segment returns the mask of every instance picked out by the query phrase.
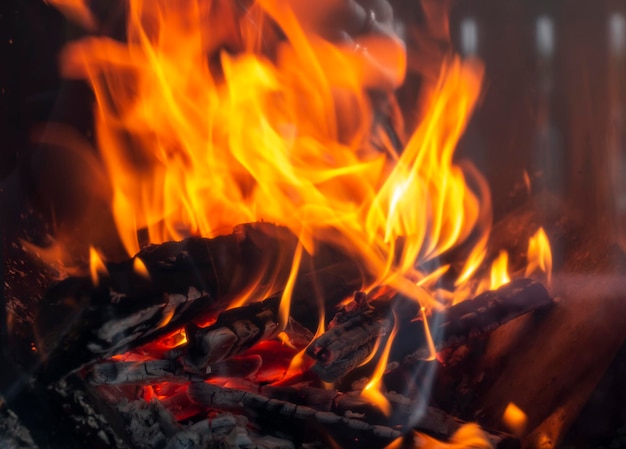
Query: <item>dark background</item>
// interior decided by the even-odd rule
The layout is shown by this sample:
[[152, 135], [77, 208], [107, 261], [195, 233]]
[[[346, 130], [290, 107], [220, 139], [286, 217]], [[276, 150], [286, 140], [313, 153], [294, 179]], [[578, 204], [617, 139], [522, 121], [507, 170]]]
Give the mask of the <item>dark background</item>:
[[[626, 250], [626, 151], [624, 147], [626, 140], [626, 2], [615, 0], [459, 0], [453, 5], [450, 28], [453, 46], [464, 55], [475, 55], [484, 61], [486, 69], [484, 94], [458, 150], [458, 156], [472, 158], [491, 184], [496, 220], [516, 206], [515, 197], [524, 186], [523, 173], [528, 172], [535, 190], [546, 189], [560, 197], [572, 213]], [[42, 182], [55, 158], [41, 157], [30, 142], [33, 125], [50, 120], [71, 124], [91, 139], [90, 92], [81, 82], [63, 82], [58, 75], [57, 55], [65, 42], [80, 35], [58, 12], [40, 0], [3, 0], [0, 9], [0, 223], [4, 238], [2, 248], [5, 255], [17, 228], [23, 225], [32, 208], [44, 216], [50, 213], [48, 199], [75, 187], [61, 176]], [[626, 351], [622, 350], [568, 437], [566, 446], [587, 447], [626, 447]], [[81, 208], [80, 197], [75, 204], [61, 205], [60, 213], [70, 214]], [[405, 8], [422, 21], [417, 0]], [[114, 17], [119, 11], [112, 7], [101, 14]], [[3, 348], [6, 342], [6, 333], [2, 338]]]

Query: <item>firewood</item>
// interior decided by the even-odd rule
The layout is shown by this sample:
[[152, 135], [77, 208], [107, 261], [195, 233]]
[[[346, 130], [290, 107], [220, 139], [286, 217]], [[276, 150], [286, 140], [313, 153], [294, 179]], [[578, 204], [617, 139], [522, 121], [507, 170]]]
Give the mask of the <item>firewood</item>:
[[[487, 291], [470, 300], [459, 303], [446, 309], [444, 316], [435, 315], [429, 322], [435, 338], [434, 343], [437, 351], [463, 344], [471, 338], [486, 334], [514, 319], [532, 311], [552, 305], [553, 301], [545, 287], [539, 282], [528, 279], [516, 279], [494, 291]], [[424, 359], [430, 355], [425, 343], [404, 357], [406, 361]], [[423, 323], [416, 322], [408, 324], [410, 328], [414, 328], [413, 324], [417, 324], [423, 336]]]
[[[51, 288], [44, 299], [34, 323], [38, 339], [38, 347], [45, 361], [41, 375], [55, 380], [94, 360], [111, 357], [172, 332], [194, 320], [214, 317], [244, 292], [252, 299], [262, 300], [284, 290], [298, 239], [286, 228], [266, 223], [239, 225], [232, 234], [209, 239], [195, 238], [149, 246], [136, 255], [147, 268], [150, 278], [134, 269], [134, 259], [106, 264], [108, 274], [100, 276], [96, 286], [89, 277], [71, 277]], [[360, 267], [346, 255], [328, 245], [319, 244], [313, 257], [304, 253], [294, 290], [293, 315], [306, 325], [315, 326], [317, 296], [337, 302], [359, 289], [364, 280]]]
[[[361, 364], [371, 353], [377, 339], [388, 333], [392, 326], [391, 311], [395, 309], [395, 316], [404, 317], [397, 323], [398, 333], [392, 352], [392, 359], [409, 361], [426, 359], [430, 354], [423, 321], [420, 316], [419, 303], [397, 296], [390, 300], [376, 300], [366, 307], [356, 307], [351, 313], [340, 312], [341, 317], [336, 321], [340, 322], [314, 341], [307, 349], [307, 354], [316, 360], [313, 370], [325, 381], [335, 381]], [[470, 300], [446, 308], [444, 312], [435, 312], [429, 319], [428, 324], [434, 338], [434, 346], [437, 351], [460, 345], [472, 337], [487, 334], [505, 323], [531, 311], [550, 305], [552, 301], [546, 289], [541, 283], [527, 279], [517, 279], [493, 291], [487, 291]]]
[[192, 381], [199, 381], [214, 377], [229, 377], [245, 379], [257, 372], [262, 363], [261, 357], [254, 356], [236, 357], [214, 363], [206, 367], [202, 374], [187, 371], [183, 365], [178, 360], [151, 360], [140, 362], [121, 362], [109, 361], [95, 364], [90, 370], [87, 377], [88, 381], [94, 385], [124, 385], [128, 384], [143, 385], [166, 382], [182, 383]]
[[236, 389], [226, 388], [211, 384], [203, 383], [194, 383], [189, 386], [188, 393], [191, 400], [198, 404], [211, 408], [216, 408], [222, 410], [235, 410], [249, 415], [255, 420], [272, 418], [281, 431], [286, 433], [295, 432], [297, 436], [301, 431], [300, 425], [312, 422], [321, 426], [332, 435], [338, 430], [355, 442], [360, 441], [367, 441], [368, 447], [381, 447], [402, 436], [401, 432], [385, 426], [373, 425], [355, 419], [344, 417], [328, 411], [318, 411], [310, 407], [298, 405], [285, 401], [268, 398], [260, 394]]
[[280, 330], [278, 315], [279, 297], [272, 297], [260, 303], [256, 303], [243, 307], [232, 309], [220, 314], [215, 324], [203, 329], [191, 324], [186, 327], [186, 333], [188, 340], [185, 353], [182, 358], [189, 370], [204, 371], [210, 364], [221, 361], [240, 353], [253, 346], [256, 342], [275, 337]]
[[[392, 421], [388, 420], [375, 406], [355, 392], [344, 394], [334, 390], [324, 390], [308, 387], [263, 387], [260, 394], [253, 392], [226, 388], [204, 383], [196, 383], [189, 387], [188, 394], [192, 401], [205, 406], [235, 410], [251, 410], [255, 413], [268, 413], [276, 415], [283, 419], [291, 418], [316, 420], [322, 424], [336, 424], [343, 423], [347, 427], [345, 437], [351, 439], [361, 438], [363, 432], [389, 442], [412, 430], [405, 426], [411, 421], [415, 408], [415, 403], [407, 398], [395, 393], [385, 393], [393, 408]], [[430, 406], [425, 409], [424, 415], [417, 423], [415, 429], [437, 435], [443, 438], [449, 437], [465, 423], [441, 410]], [[501, 432], [484, 430], [487, 437], [494, 448], [511, 448], [518, 447], [519, 443], [513, 436]], [[349, 416], [361, 416], [358, 419]]]

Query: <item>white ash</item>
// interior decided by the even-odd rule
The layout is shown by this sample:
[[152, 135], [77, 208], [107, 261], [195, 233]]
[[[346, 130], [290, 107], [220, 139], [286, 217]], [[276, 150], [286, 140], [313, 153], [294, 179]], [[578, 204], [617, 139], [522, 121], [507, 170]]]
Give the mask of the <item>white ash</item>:
[[165, 409], [159, 401], [153, 400], [149, 402], [141, 400], [128, 401], [124, 400], [118, 404], [118, 409], [120, 413], [124, 418], [126, 423], [126, 429], [130, 439], [136, 449], [160, 449], [165, 448], [168, 442], [174, 435], [180, 431], [180, 426], [174, 420], [172, 416], [167, 409]]
[[0, 398], [0, 448], [5, 449], [37, 449], [37, 446], [33, 440], [31, 435], [27, 428], [22, 425], [17, 415], [7, 408], [3, 398]]

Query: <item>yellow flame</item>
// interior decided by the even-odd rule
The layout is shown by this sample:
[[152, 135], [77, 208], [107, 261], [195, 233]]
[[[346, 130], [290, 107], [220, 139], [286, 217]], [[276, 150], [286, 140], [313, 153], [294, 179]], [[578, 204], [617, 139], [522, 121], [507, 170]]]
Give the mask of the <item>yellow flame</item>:
[[508, 272], [508, 254], [505, 250], [501, 250], [495, 260], [493, 261], [491, 269], [491, 282], [490, 287], [492, 290], [500, 287], [510, 282], [510, 278]]
[[391, 405], [389, 401], [384, 395], [381, 390], [383, 376], [387, 367], [387, 363], [391, 348], [397, 332], [397, 322], [394, 322], [394, 327], [386, 342], [385, 346], [369, 382], [367, 384], [363, 389], [361, 393], [362, 397], [368, 400], [377, 407], [387, 416], [389, 416], [391, 412]]
[[543, 228], [541, 226], [534, 235], [530, 237], [528, 247], [527, 256], [528, 260], [525, 275], [528, 276], [538, 269], [545, 273], [548, 285], [551, 283], [552, 267], [552, 256], [550, 244], [547, 236]]
[[[400, 154], [392, 147], [381, 153], [371, 143], [371, 137], [384, 134], [376, 126], [368, 92], [373, 87], [396, 85], [404, 76], [406, 57], [401, 43], [389, 36], [364, 36], [367, 55], [355, 53], [349, 45], [331, 43], [302, 25], [303, 16], [280, 0], [259, 0], [239, 20], [234, 7], [224, 5], [225, 17], [216, 16], [211, 1], [130, 0], [126, 43], [93, 36], [68, 45], [62, 57], [63, 75], [89, 79], [96, 98], [97, 141], [113, 190], [112, 205], [118, 232], [130, 255], [139, 251], [137, 232], [141, 229], [154, 244], [195, 234], [213, 236], [244, 222], [263, 220], [285, 225], [298, 235], [306, 251], [313, 252], [316, 240], [328, 240], [349, 250], [375, 282], [366, 289], [384, 283], [422, 302], [431, 300], [406, 282], [407, 274], [415, 271], [416, 262], [431, 260], [468, 239], [490, 205], [482, 194], [484, 179], [474, 171], [460, 168], [451, 157], [480, 91], [482, 68], [477, 62], [451, 58], [442, 66], [439, 82], [428, 95], [432, 100], [422, 121]], [[206, 62], [207, 52], [216, 51], [230, 33], [226, 23], [236, 23], [245, 39], [240, 54], [221, 54], [219, 77]], [[264, 42], [275, 47], [276, 58], [270, 59], [259, 50], [261, 27], [249, 18], [270, 16], [288, 39]], [[467, 186], [466, 176], [481, 188], [477, 194]], [[482, 248], [476, 249], [473, 263], [479, 263]], [[470, 279], [474, 270], [465, 270], [463, 283]], [[482, 234], [487, 233], [489, 223], [481, 223]], [[395, 162], [386, 156], [398, 153]]]
[[427, 318], [426, 309], [423, 305], [420, 309], [421, 317], [424, 324], [424, 328], [427, 344], [429, 351], [429, 356], [424, 360], [431, 361], [435, 360], [437, 355], [435, 345], [432, 336]]
[[503, 421], [511, 431], [514, 435], [518, 436], [518, 437], [522, 435], [526, 428], [527, 422], [527, 417], [525, 413], [516, 405], [511, 401], [507, 406], [502, 417]]
[[419, 449], [466, 449], [470, 448], [475, 449], [493, 449], [492, 445], [489, 441], [486, 435], [477, 424], [471, 423], [463, 425], [453, 433], [448, 442], [443, 442], [425, 434], [414, 432], [415, 448]]
[[283, 331], [288, 323], [290, 313], [290, 309], [293, 291], [301, 260], [303, 248], [299, 243], [294, 253], [294, 257], [289, 276], [285, 288], [281, 297], [279, 308], [279, 317], [281, 328]]
[[108, 276], [108, 271], [103, 261], [102, 257], [96, 249], [90, 246], [89, 248], [90, 272], [92, 282], [96, 287], [99, 283], [100, 276]]
[[139, 257], [135, 257], [133, 261], [133, 268], [134, 272], [147, 279], [150, 279], [150, 275], [147, 268], [145, 264]]

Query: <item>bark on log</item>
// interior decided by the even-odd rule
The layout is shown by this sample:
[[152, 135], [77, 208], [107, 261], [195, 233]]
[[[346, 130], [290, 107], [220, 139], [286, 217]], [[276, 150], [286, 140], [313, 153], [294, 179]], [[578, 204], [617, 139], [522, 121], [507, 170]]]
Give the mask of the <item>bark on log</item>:
[[[239, 225], [232, 234], [211, 239], [195, 238], [146, 247], [137, 255], [144, 263], [150, 275], [150, 280], [134, 270], [134, 260], [107, 264], [108, 275], [102, 275], [96, 287], [89, 278], [69, 278], [49, 290], [41, 305], [35, 324], [39, 347], [45, 362], [42, 374], [52, 379], [59, 378], [91, 361], [112, 356], [169, 333], [195, 319], [215, 316], [245, 291], [251, 300], [260, 300], [280, 292], [286, 283], [297, 243], [296, 237], [286, 228], [266, 223]], [[294, 297], [299, 298], [292, 306], [292, 312], [304, 325], [315, 324], [317, 296], [336, 303], [362, 286], [363, 275], [359, 267], [347, 256], [329, 246], [320, 244], [313, 257], [304, 253], [294, 290]]]
[[194, 383], [189, 386], [188, 393], [190, 399], [200, 405], [212, 408], [241, 411], [252, 417], [258, 425], [263, 425], [264, 419], [271, 419], [278, 431], [288, 433], [295, 432], [293, 436], [297, 438], [302, 430], [301, 426], [314, 423], [336, 438], [349, 438], [353, 443], [353, 448], [365, 443], [368, 448], [381, 447], [402, 436], [401, 432], [385, 426], [374, 425], [355, 419], [343, 417], [329, 411], [319, 411], [307, 406], [298, 405], [285, 401], [268, 398], [260, 394], [203, 383]]
[[[398, 297], [388, 300], [372, 301], [368, 307], [356, 307], [354, 311], [339, 319], [340, 323], [330, 329], [311, 344], [307, 349], [307, 354], [316, 360], [313, 370], [325, 381], [334, 381], [358, 366], [369, 356], [378, 338], [389, 332], [393, 324], [391, 320], [391, 310], [395, 309], [395, 316], [402, 317], [398, 323], [398, 333], [392, 351], [392, 360], [404, 360], [408, 362], [425, 359], [430, 355], [423, 321], [420, 318], [419, 305], [412, 301]], [[436, 350], [438, 351], [462, 344], [472, 337], [483, 335], [514, 319], [531, 311], [549, 306], [553, 302], [542, 283], [526, 279], [518, 279], [494, 291], [487, 291], [471, 300], [465, 301], [447, 308], [445, 312], [435, 314], [429, 318], [429, 328], [432, 333]]]
[[[337, 391], [312, 388], [276, 387], [267, 386], [261, 389], [261, 394], [241, 390], [229, 389], [209, 384], [198, 383], [190, 386], [188, 393], [192, 400], [204, 406], [238, 410], [244, 407], [252, 408], [258, 413], [276, 414], [283, 419], [295, 418], [300, 420], [311, 419], [318, 419], [320, 423], [338, 423], [343, 422], [346, 426], [344, 437], [351, 440], [362, 438], [362, 432], [370, 433], [374, 436], [388, 438], [385, 444], [412, 430], [406, 427], [415, 405], [407, 398], [392, 393], [386, 394], [394, 409], [395, 420], [391, 422], [373, 405], [356, 394], [343, 394]], [[429, 406], [424, 416], [415, 429], [448, 438], [465, 423], [439, 409]], [[509, 434], [484, 431], [493, 447], [499, 449], [519, 447], [519, 442]], [[361, 416], [357, 420], [348, 416]]]

